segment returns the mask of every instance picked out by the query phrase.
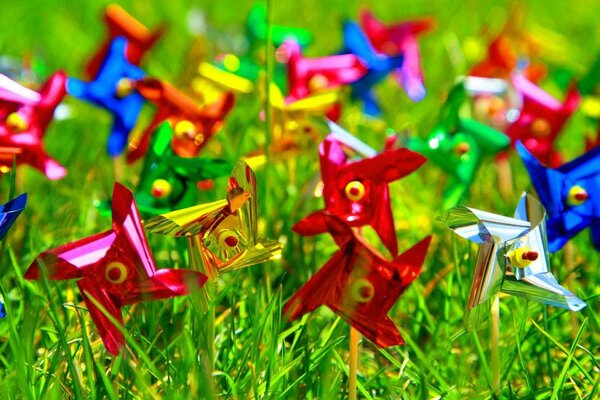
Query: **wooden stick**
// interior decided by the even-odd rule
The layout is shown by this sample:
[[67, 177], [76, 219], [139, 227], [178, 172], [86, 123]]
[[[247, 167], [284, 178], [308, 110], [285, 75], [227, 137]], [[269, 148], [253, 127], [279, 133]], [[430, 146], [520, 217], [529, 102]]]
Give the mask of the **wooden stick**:
[[491, 304], [491, 321], [490, 344], [490, 348], [491, 354], [490, 358], [491, 382], [492, 389], [496, 395], [498, 394], [500, 387], [500, 363], [499, 346], [500, 324], [500, 318], [499, 297], [497, 294]]
[[124, 177], [125, 163], [125, 161], [124, 156], [121, 155], [113, 158], [114, 174], [114, 180], [117, 182], [121, 182]]
[[349, 374], [349, 381], [348, 396], [349, 400], [357, 400], [357, 377], [358, 365], [359, 343], [360, 334], [357, 330], [350, 326], [350, 351]]
[[498, 179], [499, 190], [501, 194], [504, 198], [511, 198], [513, 194], [513, 189], [512, 172], [509, 160], [510, 159], [502, 157], [497, 159], [497, 163]]
[[[575, 258], [575, 250], [571, 241], [568, 241], [564, 247], [564, 260], [565, 268], [567, 272], [566, 287], [571, 287], [573, 283], [574, 277], [575, 275], [573, 271], [576, 267]], [[570, 331], [570, 335], [572, 339], [576, 339], [575, 338], [579, 329], [579, 321], [576, 313], [570, 312], [571, 325], [572, 329]]]

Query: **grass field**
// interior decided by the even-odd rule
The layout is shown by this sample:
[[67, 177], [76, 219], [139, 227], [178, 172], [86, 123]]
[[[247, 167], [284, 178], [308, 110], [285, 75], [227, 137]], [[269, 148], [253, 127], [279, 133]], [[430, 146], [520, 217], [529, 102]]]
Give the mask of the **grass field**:
[[[48, 151], [70, 170], [66, 179], [52, 182], [29, 167], [18, 168], [17, 192], [29, 192], [28, 206], [8, 235], [0, 261], [0, 291], [9, 317], [0, 321], [0, 399], [119, 398], [203, 398], [332, 399], [346, 397], [349, 326], [324, 307], [292, 325], [284, 320], [281, 310], [285, 302], [337, 249], [328, 235], [301, 239], [290, 228], [300, 218], [321, 207], [321, 199], [311, 198], [309, 185], [318, 169], [317, 146], [293, 160], [275, 161], [258, 171], [260, 232], [285, 243], [283, 259], [222, 276], [214, 306], [215, 320], [201, 310], [199, 294], [125, 308], [128, 349], [118, 358], [107, 353], [72, 281], [25, 281], [22, 275], [39, 252], [109, 229], [111, 221], [98, 213], [93, 202], [109, 198], [115, 177], [114, 164], [104, 150], [110, 121], [107, 114], [72, 98], [66, 99], [74, 118], [53, 122], [46, 138]], [[489, 328], [467, 333], [461, 319], [478, 250], [433, 220], [441, 213], [442, 172], [426, 164], [418, 172], [390, 186], [401, 252], [431, 232], [435, 235], [421, 276], [407, 291], [390, 313], [408, 344], [381, 351], [366, 340], [361, 344], [359, 386], [361, 398], [402, 399], [474, 399], [494, 397], [490, 384]], [[357, 105], [348, 106], [340, 123], [353, 128], [359, 138], [380, 149], [387, 128], [424, 137], [434, 125], [445, 92], [483, 50], [486, 29], [491, 35], [502, 27], [511, 4], [505, 1], [457, 2], [446, 0], [427, 2], [323, 1], [307, 0], [300, 2], [272, 1], [274, 23], [307, 28], [315, 34], [307, 53], [313, 56], [331, 54], [341, 47], [341, 20], [355, 17], [360, 6], [369, 6], [386, 22], [418, 15], [434, 15], [438, 20], [438, 29], [420, 42], [428, 92], [425, 101], [414, 105], [392, 81], [383, 82], [379, 90], [384, 113], [381, 122], [359, 117]], [[599, 258], [585, 232], [572, 241], [573, 262], [565, 262], [564, 250], [552, 255], [552, 270], [566, 287], [589, 304], [577, 314], [512, 297], [501, 297], [501, 398], [540, 399], [600, 399]], [[80, 2], [28, 0], [3, 4], [0, 16], [0, 53], [18, 56], [35, 53], [45, 60], [47, 73], [62, 68], [71, 76], [81, 77], [81, 67], [104, 35], [100, 15], [107, 1]], [[169, 31], [146, 58], [145, 68], [150, 74], [178, 84], [193, 40], [185, 21], [191, 8], [202, 9], [210, 26], [221, 35], [240, 34], [251, 1], [122, 1], [123, 7], [149, 27], [166, 21]], [[582, 74], [600, 49], [599, 2], [528, 1], [526, 27], [545, 37], [550, 48], [547, 58], [549, 65]], [[258, 117], [260, 106], [257, 96], [241, 97], [205, 155], [222, 157], [232, 162], [265, 144], [265, 128]], [[495, 166], [491, 160], [482, 168], [466, 204], [511, 216], [522, 191], [530, 188], [529, 178], [517, 156], [512, 156], [515, 196], [505, 199], [497, 191]], [[159, 267], [187, 267], [176, 241], [152, 235], [149, 239]], [[571, 121], [558, 145], [571, 158], [581, 153], [588, 124], [579, 112]], [[119, 181], [133, 188], [140, 165], [126, 170]], [[226, 186], [226, 178], [204, 195], [206, 200], [221, 198]], [[0, 177], [0, 203], [7, 200], [11, 178], [7, 175]], [[543, 86], [560, 97], [559, 88], [550, 81]], [[215, 361], [214, 372], [206, 367], [212, 354]]]

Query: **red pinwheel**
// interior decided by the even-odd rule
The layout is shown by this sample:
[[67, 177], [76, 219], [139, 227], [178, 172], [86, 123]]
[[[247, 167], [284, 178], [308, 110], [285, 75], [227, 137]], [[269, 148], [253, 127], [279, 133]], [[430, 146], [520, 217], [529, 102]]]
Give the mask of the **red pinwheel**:
[[[39, 92], [32, 91], [0, 74], [0, 147], [13, 149], [13, 153], [17, 153], [17, 164], [28, 164], [41, 171], [50, 179], [60, 179], [66, 175], [66, 170], [56, 161], [48, 156], [43, 145], [43, 138], [46, 130], [53, 118], [54, 111], [62, 100], [66, 92], [65, 84], [67, 75], [60, 71], [55, 73], [48, 79]], [[12, 165], [12, 157], [9, 161], [4, 157], [0, 157], [0, 171], [9, 169]]]
[[387, 260], [360, 237], [355, 234], [348, 225], [332, 214], [324, 214], [322, 218], [340, 249], [332, 257], [284, 306], [283, 312], [292, 321], [322, 305], [327, 306], [379, 347], [386, 347], [404, 344], [404, 340], [397, 328], [387, 314], [400, 296], [420, 274], [426, 253], [431, 237], [427, 237], [408, 250], [391, 261]]
[[513, 146], [520, 140], [529, 151], [543, 163], [551, 167], [559, 167], [562, 163], [562, 159], [559, 153], [552, 148], [566, 121], [578, 107], [581, 97], [575, 84], [570, 86], [563, 104], [520, 74], [513, 77], [513, 85], [523, 99], [523, 106], [517, 119], [507, 128], [506, 133], [510, 138]]
[[321, 173], [324, 186], [323, 193], [325, 208], [311, 214], [298, 222], [292, 229], [297, 233], [304, 236], [316, 235], [327, 231], [327, 225], [324, 217], [326, 213], [334, 214], [353, 227], [372, 226], [392, 255], [397, 255], [397, 242], [390, 201], [388, 184], [409, 174], [425, 163], [426, 158], [417, 153], [405, 148], [387, 150], [380, 154], [373, 157], [354, 162], [349, 162], [341, 144], [330, 135], [320, 146]]
[[42, 253], [32, 264], [25, 275], [26, 279], [41, 279], [44, 275], [42, 270], [47, 270], [48, 278], [55, 280], [78, 279], [77, 283], [90, 314], [108, 351], [117, 355], [125, 343], [124, 334], [108, 319], [107, 314], [122, 325], [123, 321], [121, 309], [124, 305], [185, 295], [203, 285], [206, 280], [206, 276], [198, 272], [184, 270], [164, 269], [157, 270], [154, 260], [150, 252], [133, 195], [128, 189], [115, 182], [112, 201], [113, 219], [112, 229]]
[[398, 81], [405, 89], [409, 97], [414, 101], [421, 101], [425, 95], [425, 88], [423, 82], [423, 75], [418, 44], [418, 36], [431, 31], [435, 28], [436, 23], [434, 18], [423, 18], [387, 25], [376, 19], [370, 10], [363, 10], [360, 16], [361, 24], [371, 43], [378, 52], [391, 56], [404, 55], [404, 60], [401, 68], [394, 71], [394, 75]]
[[[512, 75], [519, 66], [519, 61], [524, 58], [526, 60], [537, 55], [540, 51], [542, 47], [538, 40], [524, 30], [523, 15], [518, 8], [513, 10], [501, 32], [490, 42], [488, 49], [487, 56], [470, 70], [469, 75], [488, 78], [510, 79], [511, 73]], [[538, 82], [547, 74], [547, 69], [544, 64], [538, 63], [530, 62], [523, 68], [523, 72], [527, 78], [534, 82]]]
[[306, 97], [310, 94], [321, 90], [334, 89], [355, 82], [363, 76], [367, 71], [366, 67], [356, 55], [352, 54], [344, 54], [315, 58], [309, 58], [303, 57], [300, 45], [294, 41], [287, 41], [279, 48], [278, 53], [284, 54], [287, 58], [288, 74], [289, 96], [291, 100], [298, 100]]
[[145, 98], [158, 108], [150, 124], [144, 131], [138, 141], [130, 144], [130, 149], [127, 155], [127, 160], [131, 163], [144, 156], [149, 146], [151, 135], [161, 123], [168, 120], [171, 124], [175, 133], [172, 144], [173, 149], [178, 156], [185, 157], [195, 157], [201, 149], [208, 141], [222, 126], [223, 120], [234, 104], [234, 95], [230, 92], [224, 93], [217, 102], [209, 105], [198, 104], [192, 99], [168, 83], [154, 78], [146, 78], [136, 83], [136, 90]]
[[128, 43], [126, 53], [126, 57], [129, 62], [134, 65], [139, 65], [144, 55], [155, 43], [162, 35], [165, 28], [161, 26], [152, 32], [118, 5], [112, 4], [107, 7], [105, 12], [104, 19], [108, 29], [108, 35], [96, 53], [91, 58], [85, 68], [85, 73], [88, 79], [93, 79], [98, 72], [107, 54], [113, 40], [117, 37], [125, 37]]

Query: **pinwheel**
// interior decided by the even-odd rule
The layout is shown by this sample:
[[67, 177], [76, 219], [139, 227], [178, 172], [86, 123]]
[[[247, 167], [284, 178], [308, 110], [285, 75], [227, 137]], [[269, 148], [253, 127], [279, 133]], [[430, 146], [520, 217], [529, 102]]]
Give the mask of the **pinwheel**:
[[579, 105], [580, 95], [576, 86], [572, 85], [567, 94], [564, 103], [560, 102], [521, 75], [516, 75], [513, 79], [513, 85], [523, 99], [523, 105], [518, 117], [513, 123], [508, 126], [506, 133], [511, 139], [513, 147], [518, 140], [522, 141], [525, 147], [544, 163], [552, 167], [558, 167], [562, 162], [562, 157], [553, 147], [556, 140], [566, 122]]
[[105, 9], [104, 20], [108, 30], [108, 34], [106, 38], [94, 55], [90, 59], [85, 68], [85, 74], [88, 79], [92, 79], [96, 77], [108, 53], [114, 39], [118, 37], [124, 37], [127, 41], [126, 53], [125, 54], [127, 61], [134, 65], [139, 65], [145, 54], [163, 34], [165, 27], [161, 26], [153, 31], [149, 30], [117, 4], [111, 4]]
[[351, 227], [359, 227], [369, 225], [376, 231], [383, 243], [393, 256], [397, 254], [397, 242], [390, 201], [388, 184], [413, 172], [425, 162], [426, 158], [406, 148], [392, 149], [372, 157], [353, 162], [349, 162], [340, 142], [330, 135], [319, 147], [325, 208], [311, 214], [298, 222], [292, 229], [305, 237], [327, 232], [325, 214], [332, 214], [337, 216]]
[[[24, 209], [27, 201], [27, 194], [24, 193], [0, 206], [0, 241], [2, 241], [10, 228]], [[6, 317], [4, 305], [0, 300], [0, 318]]]
[[278, 49], [278, 53], [285, 55], [287, 61], [288, 77], [288, 89], [289, 93], [288, 100], [292, 101], [301, 99], [306, 97], [310, 94], [324, 90], [340, 88], [341, 86], [353, 83], [365, 75], [367, 69], [356, 55], [352, 54], [343, 54], [324, 57], [312, 58], [303, 57], [301, 48], [299, 44], [293, 41], [288, 40]]
[[285, 305], [283, 311], [287, 318], [292, 321], [324, 305], [329, 308], [345, 320], [354, 328], [379, 347], [386, 347], [404, 344], [401, 334], [387, 314], [399, 297], [420, 274], [431, 237], [427, 237], [390, 261], [379, 253], [358, 235], [342, 220], [333, 214], [325, 213], [322, 218], [327, 229], [340, 248], [332, 257]]
[[107, 145], [107, 150], [110, 156], [114, 157], [122, 153], [126, 146], [130, 132], [134, 128], [145, 100], [136, 90], [137, 81], [146, 76], [143, 71], [129, 62], [126, 57], [127, 41], [124, 37], [117, 37], [112, 41], [107, 55], [98, 73], [92, 81], [86, 82], [70, 77], [67, 82], [67, 90], [69, 94], [105, 109], [113, 115], [113, 123]]
[[517, 8], [513, 9], [500, 33], [490, 42], [487, 52], [486, 57], [470, 70], [469, 75], [474, 76], [492, 78], [510, 79], [510, 75], [520, 70], [530, 81], [538, 82], [546, 75], [547, 69], [543, 64], [529, 60], [538, 56], [543, 48], [542, 42], [524, 29], [523, 12]]
[[[517, 71], [517, 65], [518, 58], [513, 49], [509, 39], [505, 34], [500, 34], [490, 43], [486, 58], [472, 68], [468, 74], [475, 76], [495, 78], [509, 78], [511, 73]], [[546, 74], [546, 67], [542, 64], [535, 63], [526, 67], [523, 72], [528, 78], [535, 82], [540, 81]]]
[[219, 273], [236, 270], [281, 257], [281, 243], [270, 239], [259, 238], [257, 232], [257, 201], [256, 178], [251, 168], [243, 161], [238, 161], [230, 177], [226, 199], [171, 212], [147, 220], [146, 229], [153, 233], [179, 237], [188, 237], [192, 263], [203, 269], [210, 278], [217, 277]]
[[77, 279], [77, 285], [107, 350], [116, 356], [125, 344], [125, 337], [121, 330], [113, 321], [123, 326], [122, 306], [150, 300], [156, 300], [185, 295], [201, 287], [206, 282], [206, 276], [198, 272], [185, 270], [157, 269], [147, 242], [132, 192], [120, 184], [115, 183], [112, 202], [113, 218], [112, 229], [42, 253], [34, 261], [25, 274], [26, 279], [41, 279], [46, 277], [53, 280]]
[[423, 18], [395, 23], [387, 26], [375, 18], [371, 11], [364, 9], [360, 15], [361, 25], [370, 42], [378, 52], [391, 56], [403, 55], [404, 61], [401, 67], [393, 71], [394, 76], [403, 87], [410, 99], [414, 101], [420, 101], [425, 97], [426, 91], [424, 84], [418, 42], [418, 36], [435, 29], [435, 18]]
[[[4, 154], [11, 153], [16, 155], [17, 164], [28, 164], [42, 172], [50, 179], [54, 180], [63, 178], [67, 173], [65, 168], [47, 154], [43, 145], [43, 140], [46, 130], [53, 119], [54, 111], [64, 97], [66, 76], [62, 71], [53, 74], [42, 87], [39, 92], [32, 91], [12, 81], [6, 77], [0, 74], [0, 147], [5, 148]], [[0, 157], [0, 172], [5, 172], [13, 165], [12, 156]]]
[[18, 217], [24, 209], [26, 205], [27, 199], [27, 195], [28, 194], [24, 193], [20, 195], [4, 204], [0, 205], [0, 241], [3, 240], [8, 231], [14, 223]]
[[358, 24], [348, 21], [344, 24], [343, 30], [344, 36], [344, 53], [349, 53], [357, 55], [367, 68], [367, 73], [359, 80], [352, 84], [353, 94], [355, 97], [362, 101], [364, 111], [367, 115], [376, 116], [380, 115], [380, 109], [373, 90], [373, 87], [395, 70], [403, 66], [403, 55], [390, 57], [376, 52], [369, 40]]
[[491, 78], [467, 76], [456, 85], [463, 85], [465, 91], [471, 99], [470, 103], [472, 116], [476, 120], [501, 131], [505, 131], [508, 125], [516, 119], [522, 106], [522, 99], [517, 93], [511, 82], [497, 78]]
[[261, 4], [254, 5], [248, 15], [246, 23], [246, 27], [251, 48], [259, 46], [267, 42], [267, 34], [269, 27], [271, 30], [271, 40], [275, 46], [280, 46], [285, 40], [293, 40], [301, 46], [306, 47], [312, 40], [312, 36], [311, 32], [305, 29], [271, 24], [270, 28], [267, 23], [267, 11], [265, 5]]
[[[273, 83], [269, 85], [270, 91], [269, 102], [270, 100], [272, 132], [272, 152], [276, 154], [286, 153], [311, 146], [320, 141], [320, 134], [314, 129], [314, 125], [310, 119], [313, 116], [323, 116], [340, 100], [339, 92], [334, 90], [320, 92], [296, 101], [286, 102], [279, 88]], [[266, 104], [266, 94], [264, 100]]]
[[10, 172], [11, 167], [10, 169], [9, 165], [13, 165], [13, 163], [18, 156], [24, 152], [18, 147], [0, 147], [0, 174], [6, 173]]
[[26, 53], [22, 58], [5, 54], [0, 55], [0, 74], [6, 76], [11, 79], [28, 88], [37, 87], [41, 84], [42, 77], [47, 76], [47, 67], [43, 58], [36, 54]]
[[[271, 24], [269, 28], [267, 24], [267, 14], [265, 6], [258, 4], [251, 9], [246, 23], [247, 39], [247, 49], [246, 53], [241, 55], [227, 54], [221, 54], [216, 59], [216, 65], [220, 68], [253, 82], [257, 81], [265, 71], [267, 62], [266, 61], [267, 51], [266, 47], [267, 39], [267, 30], [271, 29], [271, 42], [275, 47], [279, 47], [287, 40], [293, 40], [303, 48], [310, 43], [312, 39], [312, 34], [307, 30], [300, 28], [295, 28]], [[276, 63], [274, 67], [274, 80], [281, 87], [285, 87], [285, 70], [281, 64]]]
[[440, 120], [429, 136], [425, 140], [416, 137], [408, 139], [408, 147], [422, 154], [447, 173], [449, 177], [444, 190], [444, 209], [455, 205], [464, 197], [475, 178], [476, 172], [484, 157], [493, 154], [509, 146], [510, 142], [509, 138], [501, 132], [472, 119], [460, 117], [459, 110], [465, 96], [464, 87], [460, 84], [452, 89], [441, 112]]
[[199, 185], [209, 180], [227, 176], [231, 170], [231, 165], [224, 160], [205, 158], [185, 158], [175, 155], [171, 146], [174, 133], [172, 127], [168, 122], [163, 122], [152, 138], [150, 148], [144, 159], [144, 165], [135, 192], [136, 201], [142, 215], [155, 215], [192, 206], [197, 204]]
[[548, 211], [548, 239], [550, 252], [555, 252], [559, 250], [573, 237], [586, 228], [590, 228], [593, 243], [596, 249], [600, 251], [600, 205], [598, 201], [600, 197], [600, 148], [596, 148], [556, 169], [552, 169], [542, 165], [521, 143], [517, 143], [517, 150], [528, 172], [542, 203]]
[[532, 196], [524, 193], [512, 218], [461, 206], [446, 211], [439, 219], [457, 234], [480, 245], [479, 251], [465, 313], [465, 322], [468, 329], [477, 329], [489, 316], [491, 301], [501, 292], [578, 312], [587, 305], [583, 301], [561, 286], [549, 269], [549, 257], [546, 238], [545, 211], [541, 203]]
[[[239, 56], [228, 53], [218, 55], [215, 59], [215, 66], [240, 78], [252, 82], [256, 82], [266, 74], [265, 67], [266, 69], [265, 62], [261, 59], [261, 63], [248, 56]], [[276, 65], [274, 75], [274, 80], [279, 84], [283, 84], [285, 76], [283, 68], [279, 65]]]
[[[139, 176], [139, 180], [134, 191], [134, 195], [139, 212], [144, 218], [195, 205], [198, 201], [199, 193], [203, 189], [212, 187], [213, 179], [226, 176], [231, 172], [231, 165], [224, 160], [208, 158], [186, 158], [177, 156], [172, 149], [173, 130], [169, 122], [164, 122], [159, 127], [151, 140], [149, 150], [144, 159], [143, 167]], [[98, 202], [97, 206], [101, 213], [110, 216], [110, 200]]]
[[162, 122], [167, 121], [172, 125], [175, 133], [172, 146], [176, 154], [182, 157], [195, 157], [213, 135], [221, 129], [224, 118], [234, 105], [234, 95], [230, 92], [223, 94], [217, 102], [209, 105], [201, 105], [168, 83], [154, 78], [147, 78], [138, 82], [136, 87], [140, 94], [156, 106], [156, 111], [152, 120], [142, 133], [139, 138], [131, 143], [127, 158], [128, 162], [132, 163], [142, 157], [146, 152], [149, 146], [151, 136]]
[[251, 81], [216, 67], [203, 61], [199, 66], [196, 75], [191, 79], [190, 86], [193, 95], [200, 101], [205, 104], [212, 104], [216, 102], [227, 92], [231, 92], [235, 94], [250, 94], [254, 89], [254, 83]]

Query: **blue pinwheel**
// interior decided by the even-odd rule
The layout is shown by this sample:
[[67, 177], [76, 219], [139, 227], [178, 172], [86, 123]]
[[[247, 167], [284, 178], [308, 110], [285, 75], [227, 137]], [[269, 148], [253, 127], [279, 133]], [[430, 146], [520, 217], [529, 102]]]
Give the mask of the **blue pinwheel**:
[[28, 194], [24, 193], [2, 205], [0, 205], [0, 240], [2, 240], [6, 234], [8, 230], [13, 224], [25, 207], [27, 199], [27, 195]]
[[[2, 240], [6, 234], [8, 230], [13, 224], [25, 207], [27, 199], [27, 195], [28, 194], [24, 193], [2, 205], [0, 205], [0, 240]], [[4, 318], [6, 315], [3, 303], [0, 300], [0, 318]]]
[[559, 250], [573, 237], [581, 231], [589, 227], [595, 248], [600, 251], [600, 147], [593, 150], [556, 169], [545, 167], [525, 148], [521, 142], [517, 142], [517, 150], [529, 174], [540, 199], [548, 213], [548, 239], [550, 252], [555, 252]]
[[112, 42], [108, 53], [96, 77], [91, 82], [86, 82], [70, 77], [67, 82], [67, 91], [71, 95], [94, 104], [105, 109], [113, 114], [113, 124], [107, 145], [108, 154], [113, 157], [119, 155], [126, 147], [129, 134], [135, 125], [145, 100], [135, 89], [135, 82], [145, 77], [145, 73], [139, 68], [128, 62], [126, 56], [127, 40], [123, 37], [117, 37]]
[[363, 102], [363, 109], [366, 114], [372, 116], [377, 116], [381, 113], [373, 88], [377, 84], [395, 70], [401, 67], [403, 63], [403, 56], [388, 56], [383, 54], [377, 53], [360, 27], [356, 22], [348, 21], [344, 23], [343, 33], [344, 37], [344, 53], [352, 53], [359, 57], [367, 67], [368, 71], [361, 79], [351, 85], [352, 87], [353, 96], [359, 99]]

